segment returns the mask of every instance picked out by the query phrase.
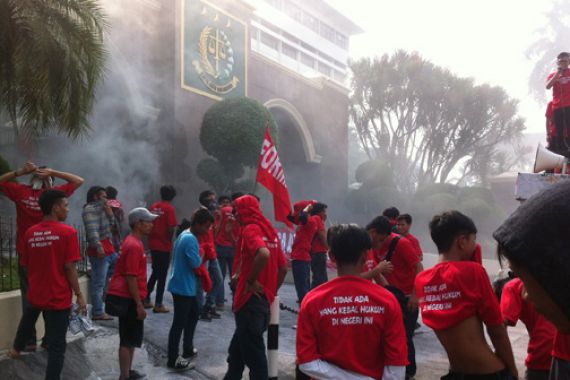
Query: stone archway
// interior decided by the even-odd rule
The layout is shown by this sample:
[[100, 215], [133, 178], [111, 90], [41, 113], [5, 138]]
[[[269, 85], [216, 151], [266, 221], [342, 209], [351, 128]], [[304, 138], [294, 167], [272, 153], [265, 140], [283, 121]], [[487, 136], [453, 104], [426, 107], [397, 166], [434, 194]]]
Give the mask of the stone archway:
[[264, 104], [269, 110], [274, 109], [279, 109], [286, 112], [291, 119], [292, 119], [301, 140], [306, 162], [309, 163], [320, 163], [323, 157], [319, 155], [316, 152], [312, 136], [304, 119], [298, 110], [289, 102], [284, 99], [276, 98], [268, 101]]

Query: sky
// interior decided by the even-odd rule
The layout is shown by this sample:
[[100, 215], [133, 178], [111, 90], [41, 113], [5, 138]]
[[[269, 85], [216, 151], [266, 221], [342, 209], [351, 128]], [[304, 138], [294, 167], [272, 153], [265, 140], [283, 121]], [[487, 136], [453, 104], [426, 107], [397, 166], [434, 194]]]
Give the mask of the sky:
[[[528, 133], [545, 133], [544, 118], [545, 105], [537, 103], [529, 92], [528, 80], [534, 64], [526, 58], [526, 50], [540, 36], [537, 32], [547, 21], [544, 15], [551, 7], [551, 0], [476, 0], [326, 0], [360, 26], [365, 32], [350, 39], [350, 54], [353, 59], [366, 56], [379, 56], [392, 53], [397, 50], [416, 51], [436, 65], [448, 68], [458, 76], [474, 78], [476, 85], [485, 83], [503, 87], [511, 97], [519, 100], [519, 114], [525, 118]], [[555, 61], [553, 56], [553, 70]]]

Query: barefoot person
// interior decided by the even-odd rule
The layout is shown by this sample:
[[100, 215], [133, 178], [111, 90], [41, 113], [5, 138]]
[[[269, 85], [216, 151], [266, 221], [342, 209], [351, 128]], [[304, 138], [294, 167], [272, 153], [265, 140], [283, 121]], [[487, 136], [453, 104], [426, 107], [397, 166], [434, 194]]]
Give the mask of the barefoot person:
[[47, 190], [39, 197], [39, 205], [44, 215], [43, 221], [29, 228], [23, 236], [24, 245], [22, 249], [22, 265], [26, 267], [29, 281], [28, 298], [29, 303], [21, 319], [16, 336], [11, 356], [18, 356], [33, 333], [32, 329], [41, 312], [45, 320], [47, 343], [49, 347], [45, 380], [56, 380], [60, 379], [65, 357], [66, 343], [66, 334], [69, 324], [69, 319], [73, 292], [81, 312], [86, 313], [86, 304], [79, 286], [76, 268], [76, 262], [80, 260], [79, 243], [76, 230], [64, 223], [68, 213], [68, 200], [65, 192], [57, 190]]

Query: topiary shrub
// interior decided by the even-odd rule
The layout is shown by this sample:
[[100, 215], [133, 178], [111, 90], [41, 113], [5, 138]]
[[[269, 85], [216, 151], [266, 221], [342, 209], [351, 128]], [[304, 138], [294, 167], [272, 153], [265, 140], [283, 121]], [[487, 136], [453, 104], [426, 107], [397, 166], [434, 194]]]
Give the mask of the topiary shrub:
[[213, 186], [216, 190], [225, 192], [234, 190], [236, 182], [244, 173], [244, 167], [256, 167], [259, 159], [260, 151], [266, 127], [269, 126], [274, 143], [278, 144], [277, 126], [269, 110], [260, 103], [250, 98], [241, 97], [223, 100], [215, 104], [205, 113], [200, 130], [200, 141], [203, 148], [212, 158], [207, 158], [199, 163], [197, 172], [198, 176]]

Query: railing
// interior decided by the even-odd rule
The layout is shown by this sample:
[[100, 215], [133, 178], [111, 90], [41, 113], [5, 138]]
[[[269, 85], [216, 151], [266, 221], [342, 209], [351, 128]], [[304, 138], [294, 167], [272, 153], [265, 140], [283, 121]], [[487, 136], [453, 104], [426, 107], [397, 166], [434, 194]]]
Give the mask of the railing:
[[[0, 292], [3, 292], [18, 289], [20, 288], [18, 265], [18, 255], [16, 251], [16, 224], [14, 218], [0, 215]], [[81, 259], [77, 264], [77, 269], [80, 275], [86, 274], [89, 268], [86, 250], [87, 246], [85, 236], [85, 231], [83, 225], [75, 225], [73, 226], [77, 231], [80, 247]]]
[[0, 215], [0, 292], [19, 289], [18, 258], [16, 251], [16, 228], [13, 218]]

